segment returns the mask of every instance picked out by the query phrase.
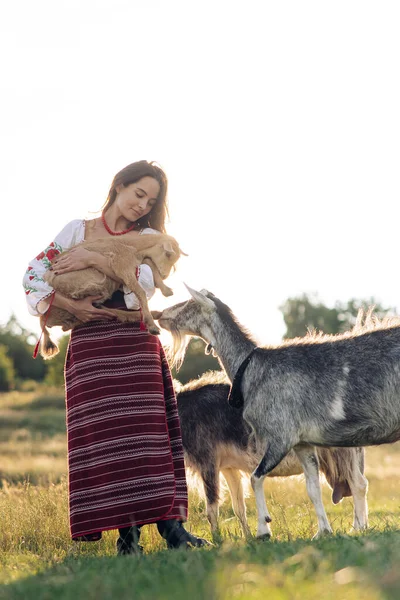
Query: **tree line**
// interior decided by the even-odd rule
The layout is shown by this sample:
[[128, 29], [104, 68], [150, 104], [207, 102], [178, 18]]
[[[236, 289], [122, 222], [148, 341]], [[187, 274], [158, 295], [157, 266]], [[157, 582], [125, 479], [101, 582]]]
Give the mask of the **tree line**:
[[[35, 360], [32, 355], [37, 341], [37, 336], [21, 326], [16, 317], [12, 315], [6, 324], [0, 327], [0, 392], [15, 389], [28, 389], [30, 384], [38, 382], [50, 385], [63, 385], [64, 379], [63, 373], [65, 358], [70, 334], [63, 335], [58, 343], [61, 352], [49, 361], [44, 361], [39, 354]], [[345, 303], [337, 302], [334, 307], [328, 307], [321, 302], [316, 295], [304, 294], [298, 297], [288, 298], [280, 308], [286, 328], [284, 339], [304, 336], [309, 330], [315, 330], [330, 334], [334, 334], [349, 330], [353, 327], [360, 309], [367, 311], [369, 307], [374, 306], [374, 314], [379, 318], [396, 315], [396, 309], [392, 307], [384, 307], [372, 298], [364, 300], [352, 299]], [[183, 383], [198, 377], [206, 371], [220, 369], [217, 359], [211, 355], [205, 355], [205, 343], [200, 338], [191, 338], [183, 364], [179, 371], [173, 370], [172, 375]]]

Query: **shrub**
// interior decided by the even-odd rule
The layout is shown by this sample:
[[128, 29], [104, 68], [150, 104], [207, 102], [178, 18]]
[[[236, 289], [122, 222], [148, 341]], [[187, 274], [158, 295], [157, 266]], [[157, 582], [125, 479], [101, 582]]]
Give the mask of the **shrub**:
[[8, 391], [14, 388], [15, 382], [15, 372], [14, 365], [12, 360], [7, 353], [7, 349], [4, 345], [0, 345], [0, 391]]

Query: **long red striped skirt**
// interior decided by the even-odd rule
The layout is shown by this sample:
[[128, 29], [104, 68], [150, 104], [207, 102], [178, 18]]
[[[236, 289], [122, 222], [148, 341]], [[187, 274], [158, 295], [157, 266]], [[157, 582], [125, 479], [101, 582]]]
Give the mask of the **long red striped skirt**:
[[65, 368], [67, 416], [69, 484], [69, 513], [72, 539], [92, 541], [100, 539], [102, 531], [174, 518], [183, 520], [187, 518], [187, 492], [179, 418], [169, 367], [158, 338], [140, 330], [137, 323], [124, 324], [113, 322], [95, 322], [72, 331]]

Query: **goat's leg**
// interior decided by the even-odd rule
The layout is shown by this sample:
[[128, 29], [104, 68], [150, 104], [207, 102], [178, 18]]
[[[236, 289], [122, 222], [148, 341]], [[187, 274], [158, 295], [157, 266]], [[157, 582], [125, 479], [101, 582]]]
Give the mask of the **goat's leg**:
[[[251, 476], [251, 482], [255, 497], [258, 515], [257, 538], [269, 538], [272, 534], [269, 524], [272, 520], [268, 511], [265, 499], [263, 484], [266, 475], [276, 467], [286, 455], [291, 447], [282, 440], [277, 438], [271, 443], [270, 441], [266, 446], [266, 451], [259, 464]], [[257, 445], [261, 446], [260, 440]]]
[[149, 309], [146, 295], [136, 278], [132, 273], [132, 258], [129, 252], [122, 257], [120, 254], [118, 257], [112, 256], [111, 259], [111, 267], [117, 277], [125, 283], [125, 284], [137, 297], [143, 313], [143, 319], [148, 327], [149, 332], [155, 335], [160, 334], [160, 330], [154, 321]]
[[349, 480], [349, 485], [352, 493], [354, 506], [354, 513], [353, 528], [356, 530], [362, 530], [368, 528], [368, 506], [367, 499], [368, 481], [365, 476], [360, 473], [355, 476], [354, 480]]
[[242, 477], [240, 472], [236, 469], [223, 469], [222, 473], [227, 483], [231, 497], [233, 510], [240, 523], [243, 533], [245, 537], [250, 537], [251, 535], [250, 529], [248, 525], [246, 514], [246, 507], [244, 499], [244, 493], [242, 483]]
[[167, 297], [173, 295], [173, 290], [166, 285], [163, 280], [156, 266], [152, 260], [148, 257], [143, 259], [142, 264], [148, 265], [152, 270], [155, 287], [159, 288], [163, 295]]
[[323, 535], [333, 533], [330, 525], [323, 505], [320, 485], [319, 480], [319, 467], [318, 458], [314, 449], [313, 446], [300, 444], [302, 445], [295, 446], [294, 449], [302, 465], [304, 470], [308, 495], [314, 506], [316, 512], [318, 523], [318, 531], [314, 538], [319, 537]]
[[212, 534], [216, 534], [218, 530], [219, 502], [219, 472], [215, 465], [211, 465], [206, 468], [202, 469], [201, 472], [206, 499], [206, 507], [207, 517], [210, 524]]
[[355, 459], [352, 466], [351, 477], [348, 478], [348, 483], [353, 497], [354, 511], [354, 515], [353, 528], [356, 530], [362, 530], [368, 528], [368, 505], [367, 501], [368, 481], [363, 472], [364, 470], [364, 448], [358, 448]]

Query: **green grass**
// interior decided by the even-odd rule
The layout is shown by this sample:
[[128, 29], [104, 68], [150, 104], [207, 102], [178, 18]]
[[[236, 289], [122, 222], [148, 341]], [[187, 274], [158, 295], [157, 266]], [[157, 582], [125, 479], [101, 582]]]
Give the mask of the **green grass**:
[[[307, 497], [302, 477], [267, 481], [265, 487], [268, 506], [272, 516], [273, 540], [266, 542], [244, 540], [227, 498], [221, 507], [221, 535], [212, 547], [184, 552], [167, 550], [154, 525], [143, 527], [144, 556], [138, 557], [116, 557], [115, 550], [117, 531], [106, 532], [99, 543], [75, 543], [70, 540], [68, 527], [66, 467], [65, 417], [62, 391], [52, 390], [45, 393], [13, 393], [0, 396], [0, 467], [2, 482], [0, 490], [0, 599], [58, 599], [150, 599], [281, 600], [313, 599], [324, 600], [355, 600], [398, 599], [400, 595], [400, 533], [398, 529], [400, 512], [400, 445], [367, 449], [367, 474], [369, 481], [370, 530], [361, 534], [351, 533], [352, 503], [348, 498], [335, 507], [331, 504], [329, 487], [323, 487], [324, 502], [334, 530], [334, 536], [312, 541], [317, 528], [314, 511]], [[203, 499], [191, 489], [188, 529], [211, 540]], [[252, 531], [256, 531], [256, 513], [254, 500], [251, 496], [247, 501], [249, 521]]]
[[66, 472], [66, 442], [65, 419], [65, 403], [63, 390], [50, 388], [35, 392], [13, 392], [0, 395], [0, 488], [2, 481], [13, 483], [28, 481], [34, 484], [46, 484], [59, 482]]

